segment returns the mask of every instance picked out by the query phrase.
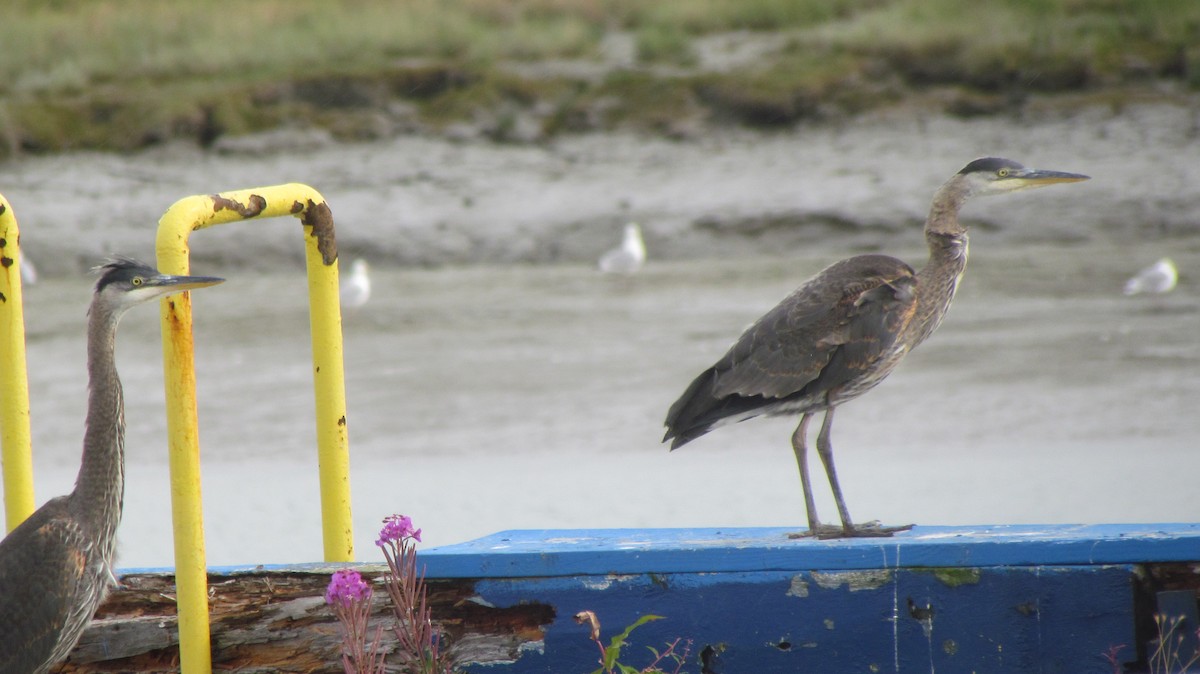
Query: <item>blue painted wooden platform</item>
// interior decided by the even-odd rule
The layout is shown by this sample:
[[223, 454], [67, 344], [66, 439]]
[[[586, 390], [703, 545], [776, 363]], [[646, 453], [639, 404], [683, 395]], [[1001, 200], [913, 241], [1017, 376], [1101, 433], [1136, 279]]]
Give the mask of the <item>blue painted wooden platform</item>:
[[919, 527], [891, 538], [820, 541], [788, 538], [789, 528], [504, 531], [478, 540], [420, 552], [429, 579], [474, 579], [478, 602], [499, 607], [536, 603], [551, 605], [557, 614], [540, 643], [532, 643], [517, 661], [470, 671], [505, 672], [585, 672], [595, 667], [595, 647], [571, 617], [584, 609], [598, 613], [607, 638], [647, 612], [666, 617], [637, 629], [625, 662], [640, 668], [649, 661], [647, 647], [659, 648], [677, 636], [692, 640], [693, 659], [703, 650], [710, 656], [685, 670], [707, 674], [790, 672], [1111, 672], [1101, 653], [1121, 644], [1127, 660], [1136, 660], [1135, 591], [1144, 564], [1200, 562], [1200, 524]]

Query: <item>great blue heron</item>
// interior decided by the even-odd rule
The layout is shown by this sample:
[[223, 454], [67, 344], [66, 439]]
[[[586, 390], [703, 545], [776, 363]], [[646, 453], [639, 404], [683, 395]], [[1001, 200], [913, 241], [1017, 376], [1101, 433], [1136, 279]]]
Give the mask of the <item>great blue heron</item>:
[[[856, 526], [848, 513], [834, 467], [830, 437], [835, 408], [871, 389], [889, 374], [901, 359], [934, 331], [946, 313], [967, 263], [968, 231], [958, 218], [959, 209], [970, 197], [1006, 193], [1055, 183], [1081, 181], [1089, 177], [1078, 174], [1030, 169], [1008, 159], [984, 158], [970, 162], [935, 193], [924, 230], [930, 254], [925, 267], [918, 273], [899, 259], [881, 255], [861, 255], [837, 262], [818, 273], [750, 327], [718, 362], [698, 376], [667, 412], [665, 440], [675, 449], [719, 426], [761, 415], [802, 414], [801, 420], [791, 439], [801, 478], [810, 534], [822, 538], [861, 536], [886, 536], [911, 527], [883, 527], [874, 522]], [[814, 415], [824, 410], [824, 420], [817, 437], [817, 449], [826, 471], [843, 526], [822, 525], [816, 514], [807, 464], [807, 429]]]
[[124, 487], [124, 409], [122, 389], [115, 366], [114, 349], [117, 326], [122, 315], [134, 305], [177, 292], [214, 285], [224, 280], [212, 277], [163, 275], [148, 265], [122, 257], [102, 265], [88, 314], [87, 353], [89, 388], [82, 461], [73, 492], [49, 500], [0, 542], [0, 674], [43, 674], [69, 654], [114, 580], [115, 531], [121, 518]]
[[646, 251], [640, 227], [637, 223], [630, 222], [625, 227], [621, 247], [609, 251], [602, 256], [598, 262], [599, 271], [607, 273], [633, 274], [640, 270], [646, 259]]

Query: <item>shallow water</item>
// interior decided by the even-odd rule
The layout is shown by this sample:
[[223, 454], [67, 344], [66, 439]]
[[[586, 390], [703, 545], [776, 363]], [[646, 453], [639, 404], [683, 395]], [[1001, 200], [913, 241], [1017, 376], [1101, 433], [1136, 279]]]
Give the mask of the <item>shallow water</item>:
[[[357, 554], [375, 560], [372, 542], [382, 516], [399, 511], [413, 516], [431, 544], [451, 543], [508, 528], [802, 525], [803, 505], [789, 440], [793, 419], [755, 420], [718, 430], [673, 453], [660, 443], [664, 413], [694, 375], [713, 362], [745, 326], [835, 256], [823, 254], [725, 261], [653, 262], [635, 278], [612, 278], [580, 265], [479, 267], [420, 270], [374, 266], [372, 303], [345, 318], [347, 388]], [[1155, 246], [1033, 245], [989, 248], [986, 232], [973, 239], [973, 257], [959, 296], [943, 326], [880, 387], [840, 410], [833, 441], [849, 506], [856, 518], [925, 524], [1194, 521], [1200, 518], [1193, 484], [1200, 469], [1198, 401], [1200, 397], [1200, 300], [1187, 278], [1168, 296], [1126, 298], [1120, 292], [1126, 268], [1158, 257]], [[214, 564], [314, 561], [321, 557], [306, 301], [301, 271], [260, 274], [230, 271], [228, 283], [193, 293], [209, 561]], [[40, 283], [26, 290], [38, 499], [69, 490], [77, 464], [84, 403], [82, 319], [88, 296], [86, 285], [75, 279]], [[172, 565], [157, 307], [132, 311], [123, 324], [117, 358], [127, 394], [128, 507], [120, 532], [123, 567]], [[1200, 246], [1172, 251], [1181, 270], [1200, 264]], [[821, 485], [818, 505], [827, 521], [837, 516]]]

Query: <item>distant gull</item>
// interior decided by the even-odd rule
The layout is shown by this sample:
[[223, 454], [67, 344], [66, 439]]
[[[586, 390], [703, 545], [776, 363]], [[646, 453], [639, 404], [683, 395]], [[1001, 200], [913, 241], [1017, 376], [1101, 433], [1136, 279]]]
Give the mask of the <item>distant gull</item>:
[[1126, 282], [1123, 293], [1128, 296], [1145, 293], [1150, 294], [1159, 294], [1168, 292], [1175, 288], [1178, 278], [1176, 266], [1169, 258], [1162, 258], [1154, 264], [1140, 271]]
[[632, 274], [638, 271], [642, 266], [646, 258], [646, 251], [640, 228], [637, 223], [630, 223], [625, 226], [623, 240], [621, 246], [606, 253], [600, 259], [598, 265], [601, 272], [610, 273]]
[[340, 288], [340, 296], [341, 306], [345, 309], [356, 309], [366, 304], [369, 299], [371, 291], [371, 285], [368, 273], [370, 265], [363, 259], [357, 259], [352, 262], [349, 275], [341, 279]]
[[26, 285], [32, 285], [37, 283], [38, 279], [38, 274], [35, 265], [28, 255], [22, 251], [19, 264], [22, 283]]

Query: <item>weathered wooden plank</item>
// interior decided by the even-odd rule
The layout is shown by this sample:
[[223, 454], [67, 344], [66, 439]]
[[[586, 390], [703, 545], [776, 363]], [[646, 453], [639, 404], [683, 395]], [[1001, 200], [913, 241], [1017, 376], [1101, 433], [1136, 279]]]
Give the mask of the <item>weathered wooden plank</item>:
[[[323, 598], [331, 570], [321, 565], [306, 567], [240, 571], [230, 575], [209, 573], [214, 669], [225, 671], [254, 672], [340, 672], [340, 630]], [[167, 572], [124, 574], [121, 588], [110, 595], [61, 672], [178, 672], [173, 576]], [[515, 661], [525, 644], [541, 641], [543, 627], [554, 620], [553, 608], [533, 601], [510, 607], [494, 607], [478, 604], [471, 581], [431, 581], [429, 598], [438, 622], [453, 641], [455, 655], [466, 661], [489, 663]], [[383, 589], [378, 587], [374, 609], [375, 623], [389, 624], [391, 615]], [[381, 573], [380, 565], [357, 566], [365, 578], [376, 580]], [[384, 650], [394, 651], [395, 639], [385, 632]]]

